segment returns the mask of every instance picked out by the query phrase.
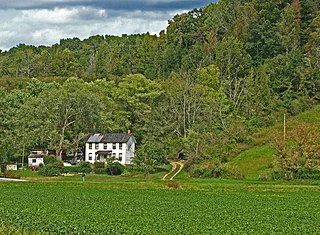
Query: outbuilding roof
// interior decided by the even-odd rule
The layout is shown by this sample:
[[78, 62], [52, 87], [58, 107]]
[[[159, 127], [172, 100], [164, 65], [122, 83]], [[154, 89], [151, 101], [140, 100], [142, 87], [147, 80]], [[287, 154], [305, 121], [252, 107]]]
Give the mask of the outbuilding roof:
[[37, 154], [31, 154], [27, 157], [30, 158], [43, 158], [44, 156], [45, 155]]
[[87, 143], [126, 143], [129, 141], [130, 137], [134, 137], [133, 136], [132, 134], [122, 133], [112, 133], [108, 134], [95, 134], [91, 135], [87, 141]]

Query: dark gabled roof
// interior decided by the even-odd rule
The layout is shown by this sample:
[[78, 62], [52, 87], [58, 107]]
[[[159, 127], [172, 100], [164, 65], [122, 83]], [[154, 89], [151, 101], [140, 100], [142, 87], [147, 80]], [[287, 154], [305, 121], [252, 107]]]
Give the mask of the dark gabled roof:
[[45, 156], [41, 154], [31, 154], [27, 157], [30, 158], [42, 158]]
[[103, 137], [103, 135], [101, 134], [94, 134], [90, 136], [87, 141], [89, 143], [97, 143], [101, 142], [101, 140]]
[[133, 137], [133, 135], [132, 134], [122, 133], [111, 133], [109, 134], [95, 134], [91, 135], [87, 141], [89, 143], [127, 143], [131, 136]]
[[112, 133], [110, 134], [105, 134], [101, 140], [102, 143], [124, 143], [128, 142], [129, 138], [130, 140], [131, 134], [121, 133]]

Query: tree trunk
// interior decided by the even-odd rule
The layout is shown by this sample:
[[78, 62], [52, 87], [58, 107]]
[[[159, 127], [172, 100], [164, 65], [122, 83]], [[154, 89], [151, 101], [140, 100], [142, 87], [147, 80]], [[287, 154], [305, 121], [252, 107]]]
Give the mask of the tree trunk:
[[75, 143], [74, 154], [74, 161], [76, 162], [78, 160], [78, 156], [79, 144], [79, 139], [78, 135], [75, 139]]
[[57, 151], [57, 160], [62, 160], [62, 151], [64, 139], [65, 128], [66, 128], [64, 124], [61, 130], [59, 145]]
[[147, 178], [148, 173], [147, 169], [145, 169], [144, 174], [144, 180], [148, 179]]

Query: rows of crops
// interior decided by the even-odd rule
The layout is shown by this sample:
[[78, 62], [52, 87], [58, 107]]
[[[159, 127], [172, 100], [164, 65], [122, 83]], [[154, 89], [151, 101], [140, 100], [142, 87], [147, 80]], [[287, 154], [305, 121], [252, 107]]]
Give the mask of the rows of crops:
[[92, 183], [79, 185], [53, 183], [47, 182], [36, 185], [27, 183], [0, 183], [0, 224], [4, 224], [28, 231], [48, 232], [52, 234], [260, 234], [320, 234], [320, 213], [320, 196], [318, 192], [306, 192], [284, 193], [203, 191], [191, 190], [178, 190], [114, 189], [102, 188]]

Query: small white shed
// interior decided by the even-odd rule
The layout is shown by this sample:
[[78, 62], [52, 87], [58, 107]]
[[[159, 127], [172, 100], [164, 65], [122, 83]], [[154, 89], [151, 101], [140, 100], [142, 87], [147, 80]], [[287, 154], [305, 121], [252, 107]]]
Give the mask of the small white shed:
[[34, 155], [32, 154], [28, 156], [28, 166], [30, 167], [35, 166], [39, 166], [44, 164], [43, 156], [41, 155]]
[[15, 164], [9, 164], [11, 165], [6, 165], [6, 170], [9, 171], [17, 171], [18, 169], [17, 165]]

